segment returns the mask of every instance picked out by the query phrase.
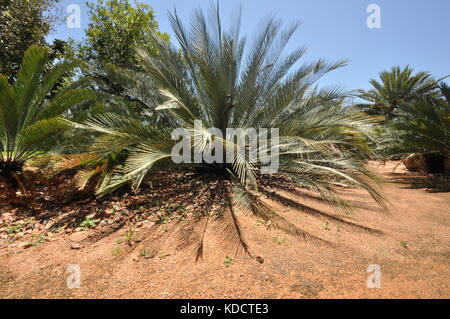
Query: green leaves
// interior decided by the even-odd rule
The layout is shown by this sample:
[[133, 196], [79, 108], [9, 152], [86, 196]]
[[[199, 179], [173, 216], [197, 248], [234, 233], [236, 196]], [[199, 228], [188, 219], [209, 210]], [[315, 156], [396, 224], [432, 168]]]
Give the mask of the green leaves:
[[434, 80], [429, 72], [419, 72], [413, 75], [413, 69], [407, 66], [402, 69], [397, 66], [392, 67], [390, 71], [384, 71], [379, 74], [380, 82], [374, 79], [370, 80], [373, 89], [367, 91], [359, 90], [359, 97], [372, 103], [371, 105], [361, 105], [362, 109], [367, 111], [372, 114], [386, 115], [389, 119], [396, 116], [398, 107], [402, 103], [411, 102], [420, 98], [426, 95], [430, 97], [435, 98], [439, 96], [438, 87], [438, 81]]
[[[249, 48], [245, 48], [246, 42], [240, 38], [239, 28], [224, 31], [217, 16], [219, 8], [213, 8], [208, 21], [202, 12], [196, 11], [192, 17], [191, 28], [187, 29], [175, 12], [170, 16], [172, 25], [183, 50], [183, 56], [188, 68], [183, 72], [173, 72], [171, 66], [180, 65], [174, 61], [177, 57], [168, 46], [162, 47], [162, 60], [146, 57], [146, 65], [150, 65], [152, 71], [165, 87], [179, 99], [181, 108], [172, 112], [175, 117], [181, 117], [182, 108], [186, 108], [205, 123], [209, 123], [223, 131], [228, 127], [236, 128], [241, 127], [248, 128], [275, 127], [280, 129], [280, 144], [273, 147], [280, 149], [280, 175], [286, 168], [288, 175], [301, 176], [304, 180], [303, 185], [316, 189], [322, 181], [340, 183], [350, 179], [346, 172], [352, 172], [352, 176], [364, 175], [361, 162], [348, 160], [354, 157], [363, 156], [371, 152], [365, 141], [370, 133], [370, 128], [377, 120], [351, 109], [343, 109], [342, 102], [345, 96], [336, 88], [317, 90], [312, 86], [323, 75], [345, 65], [345, 61], [329, 63], [321, 59], [315, 62], [300, 65], [296, 70], [292, 70], [306, 50], [302, 47], [290, 54], [284, 54], [284, 48], [297, 28], [296, 24], [283, 29], [281, 21], [272, 18], [262, 24]], [[260, 164], [251, 165], [247, 159], [238, 165], [234, 163], [228, 168], [246, 188], [247, 176], [257, 175]], [[375, 189], [376, 180], [368, 178], [359, 180], [353, 179], [352, 185], [368, 190], [376, 199], [381, 200]], [[305, 168], [298, 164], [299, 159], [307, 163], [315, 163]], [[177, 86], [192, 82], [192, 86], [187, 93], [185, 87]], [[308, 176], [314, 176], [318, 180], [307, 182]], [[335, 165], [339, 161], [344, 162], [348, 165]], [[246, 56], [242, 57], [242, 52], [247, 52]], [[298, 167], [293, 171], [287, 168]]]
[[51, 27], [57, 18], [57, 11], [53, 10], [59, 0], [35, 0], [31, 1], [20, 0], [16, 1], [0, 1], [0, 37], [2, 45], [0, 47], [0, 73], [4, 74], [12, 81], [15, 77], [25, 52], [29, 46], [34, 45], [47, 46], [45, 36], [51, 31]]
[[380, 81], [370, 80], [373, 89], [365, 92], [361, 90], [359, 96], [373, 104], [361, 104], [357, 107], [370, 114], [378, 114], [386, 117], [381, 126], [375, 128], [376, 139], [371, 142], [376, 143], [376, 154], [383, 158], [398, 158], [415, 152], [440, 154], [445, 157], [450, 153], [449, 122], [445, 119], [449, 113], [449, 93], [448, 86], [438, 83], [444, 78], [436, 80], [427, 72], [419, 72], [413, 75], [413, 70], [407, 66], [406, 68], [394, 67], [389, 71], [380, 72]]
[[51, 150], [54, 146], [54, 140], [55, 134], [67, 128], [69, 124], [60, 118], [63, 113], [72, 107], [95, 100], [96, 96], [92, 91], [85, 89], [76, 89], [76, 83], [55, 91], [56, 84], [65, 74], [74, 68], [77, 64], [66, 62], [61, 62], [48, 70], [46, 66], [49, 55], [47, 50], [32, 45], [25, 53], [22, 65], [17, 74], [17, 78], [13, 85], [9, 85], [5, 76], [0, 75], [0, 161], [21, 164], [38, 152]]
[[[376, 177], [364, 168], [364, 160], [371, 152], [366, 140], [371, 139], [372, 127], [379, 119], [367, 115], [354, 108], [344, 107], [345, 94], [337, 87], [318, 89], [314, 84], [323, 75], [345, 65], [345, 61], [329, 63], [322, 59], [310, 63], [298, 64], [306, 49], [300, 48], [289, 54], [284, 53], [285, 47], [299, 25], [295, 24], [283, 29], [281, 20], [268, 19], [249, 43], [239, 35], [239, 21], [235, 21], [229, 31], [222, 28], [218, 7], [212, 7], [207, 17], [200, 9], [194, 12], [189, 27], [185, 26], [176, 11], [168, 16], [181, 47], [181, 52], [151, 32], [152, 42], [159, 53], [156, 57], [148, 48], [138, 48], [137, 55], [141, 71], [125, 70], [115, 67], [108, 67], [110, 78], [115, 82], [122, 83], [130, 100], [141, 101], [142, 114], [105, 113], [74, 126], [100, 133], [89, 151], [105, 158], [116, 152], [125, 151], [125, 158], [106, 171], [97, 188], [97, 193], [103, 195], [127, 183], [137, 188], [147, 175], [166, 164], [199, 171], [218, 179], [219, 189], [210, 193], [211, 207], [216, 207], [210, 223], [219, 225], [217, 230], [221, 237], [226, 238], [232, 250], [250, 253], [241, 233], [236, 206], [262, 220], [267, 224], [303, 239], [321, 242], [319, 238], [305, 232], [273, 211], [258, 195], [258, 190], [268, 193], [262, 180], [281, 177], [294, 182], [300, 187], [316, 194], [320, 199], [342, 211], [352, 206], [338, 196], [338, 187], [356, 187], [365, 190], [380, 204], [384, 204]], [[262, 175], [261, 171], [265, 164], [260, 158], [255, 162], [250, 159], [249, 146], [242, 147], [232, 139], [226, 138], [226, 128], [279, 129], [280, 137], [267, 136], [257, 147], [257, 153], [265, 154], [270, 146], [279, 157], [279, 170], [272, 176]], [[231, 149], [236, 151], [227, 163], [209, 162], [176, 164], [170, 161], [171, 151], [175, 143], [171, 138], [172, 130], [180, 128], [198, 137], [188, 144], [188, 151], [204, 152], [212, 141], [225, 152]], [[220, 130], [222, 136], [213, 136], [208, 130], [211, 126]], [[203, 235], [210, 216], [209, 211], [207, 217], [198, 218], [204, 222]], [[197, 253], [202, 253], [203, 234]], [[199, 129], [195, 124], [196, 120], [203, 124]]]
[[[134, 57], [134, 49], [136, 46], [148, 48], [152, 55], [157, 55], [158, 51], [149, 39], [149, 32], [158, 32], [158, 24], [155, 18], [153, 9], [148, 5], [143, 3], [135, 2], [134, 5], [128, 0], [100, 0], [93, 3], [88, 3], [90, 19], [90, 23], [87, 28], [86, 33], [86, 42], [84, 46], [81, 46], [82, 53], [86, 59], [91, 61], [97, 68], [106, 64], [111, 63], [124, 68], [136, 69], [136, 61]], [[159, 33], [167, 42], [169, 39], [168, 34]]]
[[[401, 141], [401, 146], [403, 149], [403, 153], [409, 153], [418, 152], [426, 154], [432, 153], [444, 156], [445, 158], [450, 156], [450, 122], [449, 118], [450, 112], [450, 105], [448, 99], [444, 102], [431, 99], [424, 98], [412, 103], [405, 103], [400, 106], [400, 113], [397, 121], [393, 122], [390, 126], [399, 137]], [[442, 88], [444, 97], [446, 88], [445, 84]]]

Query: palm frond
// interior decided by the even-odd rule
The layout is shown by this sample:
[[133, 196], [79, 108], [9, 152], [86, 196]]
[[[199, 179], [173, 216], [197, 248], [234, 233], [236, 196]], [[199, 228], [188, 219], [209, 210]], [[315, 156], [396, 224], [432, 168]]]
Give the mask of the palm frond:
[[54, 89], [60, 79], [76, 67], [76, 63], [63, 61], [50, 68], [46, 67], [49, 55], [46, 49], [35, 46], [31, 46], [25, 53], [21, 67], [17, 74], [17, 78], [12, 86], [8, 84], [5, 76], [0, 75], [0, 161], [9, 163], [9, 167], [16, 169], [21, 167], [25, 161], [39, 153], [50, 151], [55, 145], [56, 134], [68, 128], [67, 123], [60, 118], [68, 109], [82, 103], [89, 103], [96, 99], [96, 94], [86, 89], [74, 89], [78, 86], [75, 81], [71, 86]]

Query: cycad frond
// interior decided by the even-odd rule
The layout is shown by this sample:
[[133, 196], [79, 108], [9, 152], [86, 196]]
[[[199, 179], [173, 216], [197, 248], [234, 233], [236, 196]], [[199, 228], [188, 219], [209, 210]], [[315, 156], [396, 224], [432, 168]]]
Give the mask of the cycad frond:
[[13, 86], [8, 84], [5, 76], [0, 75], [0, 162], [3, 162], [4, 174], [8, 174], [8, 166], [15, 170], [21, 167], [25, 161], [39, 153], [51, 150], [54, 146], [52, 140], [56, 133], [65, 129], [69, 126], [59, 117], [70, 108], [82, 104], [95, 100], [96, 96], [93, 92], [86, 89], [78, 89], [76, 83], [55, 90], [55, 86], [65, 75], [76, 67], [76, 63], [63, 61], [50, 68], [46, 67], [48, 59], [48, 53], [46, 49], [35, 46], [31, 46], [24, 54], [23, 62]]
[[[357, 187], [367, 191], [377, 202], [384, 203], [378, 188], [378, 180], [364, 168], [364, 160], [370, 152], [366, 142], [371, 133], [371, 126], [378, 120], [351, 108], [342, 106], [346, 95], [338, 88], [319, 89], [314, 85], [322, 75], [345, 65], [345, 61], [330, 63], [320, 60], [295, 67], [305, 52], [304, 47], [285, 55], [284, 48], [299, 25], [295, 24], [283, 29], [280, 20], [270, 18], [262, 26], [251, 44], [239, 35], [239, 21], [228, 30], [222, 28], [218, 7], [211, 9], [209, 18], [200, 10], [194, 11], [189, 28], [184, 25], [176, 12], [170, 15], [170, 21], [181, 47], [181, 52], [155, 35], [153, 40], [159, 53], [157, 57], [141, 49], [137, 50], [138, 59], [145, 74], [158, 89], [163, 101], [148, 108], [172, 119], [164, 125], [134, 117], [102, 114], [77, 126], [102, 133], [93, 145], [92, 151], [98, 154], [106, 154], [126, 148], [129, 152], [124, 164], [116, 167], [109, 180], [100, 186], [98, 192], [104, 194], [130, 181], [135, 188], [159, 161], [170, 160], [171, 150], [175, 143], [170, 137], [173, 130], [181, 129], [199, 138], [188, 144], [188, 151], [209, 151], [213, 142], [224, 154], [231, 149], [237, 151], [225, 162], [209, 162], [203, 159], [200, 163], [182, 163], [176, 165], [201, 169], [206, 174], [214, 170], [221, 177], [226, 176], [227, 182], [222, 183], [224, 207], [215, 221], [222, 221], [222, 230], [233, 239], [235, 246], [247, 251], [246, 243], [241, 239], [235, 206], [244, 207], [289, 233], [305, 239], [317, 240], [277, 214], [252, 193], [257, 191], [265, 167], [261, 159], [254, 161], [247, 145], [243, 147], [227, 135], [227, 129], [278, 129], [280, 136], [278, 140], [275, 135], [261, 136], [255, 153], [266, 154], [270, 149], [272, 156], [279, 157], [279, 167], [276, 173], [296, 182], [301, 187], [317, 193], [327, 202], [342, 209], [348, 208], [351, 204], [338, 197], [338, 187]], [[136, 97], [142, 99], [142, 91], [134, 87]], [[203, 127], [216, 129], [222, 134], [213, 134]], [[197, 128], [196, 121], [202, 122], [202, 128]], [[133, 88], [127, 92], [133, 96]], [[269, 155], [263, 155], [262, 159], [268, 159]], [[147, 92], [151, 97], [156, 92]]]
[[399, 105], [403, 103], [411, 102], [426, 96], [433, 98], [439, 98], [438, 84], [442, 79], [437, 80], [433, 79], [430, 73], [426, 72], [420, 72], [413, 74], [414, 70], [407, 66], [403, 68], [397, 67], [392, 67], [390, 71], [384, 71], [379, 74], [380, 81], [373, 79], [369, 81], [373, 88], [367, 91], [359, 90], [359, 97], [372, 103], [369, 105], [360, 105], [363, 110], [367, 111], [371, 114], [380, 114], [392, 118], [396, 116]]

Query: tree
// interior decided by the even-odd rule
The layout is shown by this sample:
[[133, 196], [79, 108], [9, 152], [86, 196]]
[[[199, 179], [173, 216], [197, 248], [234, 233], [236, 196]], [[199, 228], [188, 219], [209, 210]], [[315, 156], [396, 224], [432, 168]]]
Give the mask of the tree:
[[394, 131], [397, 137], [395, 145], [402, 155], [414, 153], [420, 153], [424, 154], [427, 164], [429, 173], [444, 173], [444, 161], [450, 157], [450, 87], [444, 83], [439, 86], [444, 100], [438, 100], [425, 97], [409, 103], [402, 103], [399, 108], [399, 114], [397, 119], [390, 124], [389, 129]]
[[80, 49], [83, 56], [97, 67], [103, 67], [107, 64], [113, 64], [125, 68], [135, 69], [137, 64], [134, 55], [135, 55], [134, 48], [137, 46], [144, 47], [149, 50], [152, 54], [156, 54], [157, 52], [153, 44], [149, 39], [150, 32], [157, 32], [162, 37], [168, 41], [169, 38], [167, 34], [158, 32], [158, 23], [155, 19], [154, 11], [149, 5], [137, 2], [132, 5], [129, 0], [100, 0], [93, 3], [88, 3], [90, 19], [91, 23], [88, 26], [86, 32], [86, 38]]
[[398, 108], [401, 103], [414, 101], [421, 98], [425, 95], [436, 99], [439, 95], [438, 88], [438, 81], [434, 80], [429, 72], [419, 72], [413, 75], [413, 70], [408, 66], [402, 69], [397, 66], [388, 71], [384, 71], [379, 74], [381, 82], [371, 78], [370, 84], [374, 87], [367, 91], [359, 90], [359, 97], [370, 102], [370, 104], [362, 104], [358, 106], [370, 114], [385, 115], [389, 120], [397, 115]]
[[13, 84], [9, 84], [7, 75], [0, 75], [0, 176], [15, 187], [22, 186], [18, 175], [22, 170], [24, 163], [31, 158], [50, 150], [55, 146], [54, 141], [57, 134], [68, 127], [67, 123], [59, 117], [71, 107], [94, 100], [96, 96], [93, 91], [87, 89], [79, 88], [77, 82], [59, 88], [55, 90], [62, 77], [76, 67], [76, 62], [61, 61], [48, 70], [47, 65], [49, 54], [48, 50], [36, 46], [32, 46], [25, 52], [22, 64]]
[[[361, 188], [370, 193], [379, 203], [383, 203], [374, 176], [364, 168], [362, 159], [369, 151], [365, 142], [366, 135], [374, 121], [370, 116], [342, 107], [343, 95], [338, 89], [316, 89], [312, 86], [321, 76], [344, 65], [344, 61], [328, 63], [321, 59], [313, 63], [300, 65], [297, 69], [293, 68], [306, 51], [302, 48], [283, 55], [284, 48], [297, 28], [295, 24], [283, 30], [280, 20], [270, 19], [265, 22], [249, 47], [239, 31], [240, 20], [234, 21], [230, 30], [223, 29], [218, 8], [212, 8], [208, 21], [202, 10], [195, 11], [190, 28], [185, 27], [176, 12], [169, 16], [183, 53], [153, 34], [153, 42], [159, 54], [155, 56], [148, 48], [138, 50], [138, 60], [145, 73], [152, 78], [165, 100], [163, 104], [147, 108], [163, 113], [171, 119], [171, 123], [163, 125], [138, 118], [111, 113], [98, 115], [76, 126], [102, 133], [91, 148], [94, 155], [105, 156], [124, 148], [128, 150], [124, 165], [116, 166], [111, 175], [96, 191], [101, 195], [129, 183], [138, 188], [145, 177], [167, 165], [177, 167], [197, 174], [186, 174], [186, 179], [196, 179], [199, 173], [214, 182], [205, 189], [211, 203], [210, 208], [197, 211], [197, 220], [207, 225], [209, 220], [221, 221], [224, 226], [220, 232], [233, 246], [248, 252], [236, 214], [236, 206], [250, 212], [264, 222], [301, 238], [317, 240], [315, 236], [302, 231], [265, 204], [258, 195], [259, 190], [271, 196], [267, 183], [282, 178], [284, 183], [295, 182], [297, 186], [311, 191], [335, 207], [348, 207], [349, 203], [337, 195], [336, 186]], [[238, 152], [225, 162], [217, 160], [175, 164], [171, 160], [171, 152], [177, 142], [171, 139], [171, 132], [179, 128], [198, 137], [200, 142], [188, 143], [189, 150], [208, 151], [214, 142], [216, 149], [239, 151], [243, 147], [224, 135], [227, 128], [278, 128], [280, 133], [279, 142], [274, 135], [262, 137], [263, 142], [273, 146], [273, 156], [280, 156], [279, 170], [268, 175], [262, 174], [263, 160], [252, 161], [248, 152], [241, 156]], [[208, 127], [214, 127], [224, 134], [222, 138], [209, 132]], [[263, 154], [267, 147], [260, 143], [257, 154]], [[203, 244], [199, 244], [197, 254], [201, 257]], [[196, 120], [202, 122], [202, 127], [195, 126]], [[147, 90], [148, 96], [157, 93]], [[133, 71], [128, 74], [133, 79]]]
[[80, 44], [69, 40], [67, 54], [68, 58], [74, 58], [84, 61], [81, 65], [83, 75], [92, 77], [97, 80], [95, 87], [103, 92], [120, 96], [128, 100], [128, 109], [138, 113], [142, 112], [142, 107], [139, 102], [127, 94], [128, 83], [117, 82], [116, 78], [121, 76], [116, 71], [124, 72], [128, 69], [139, 71], [138, 63], [135, 57], [135, 50], [137, 46], [145, 48], [154, 55], [158, 53], [150, 37], [150, 33], [154, 32], [165, 41], [169, 41], [169, 35], [159, 32], [157, 23], [153, 10], [149, 5], [137, 2], [132, 5], [129, 0], [101, 0], [94, 3], [88, 3], [90, 18], [91, 22], [85, 32], [86, 37]]
[[[50, 32], [52, 24], [56, 19], [55, 15], [50, 13], [59, 0], [0, 0], [0, 73], [7, 75], [12, 81], [20, 65], [25, 51], [33, 44], [43, 46], [47, 46], [45, 39], [46, 35]], [[55, 43], [57, 47], [59, 43]]]

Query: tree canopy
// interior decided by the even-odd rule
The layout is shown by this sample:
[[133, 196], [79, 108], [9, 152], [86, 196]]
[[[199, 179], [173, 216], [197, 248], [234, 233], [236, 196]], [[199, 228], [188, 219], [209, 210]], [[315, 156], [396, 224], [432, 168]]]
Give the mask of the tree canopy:
[[0, 0], [0, 73], [7, 75], [12, 80], [18, 70], [25, 52], [32, 44], [43, 46], [47, 46], [45, 38], [51, 30], [52, 26], [56, 19], [56, 15], [51, 11], [60, 0]]
[[439, 98], [438, 85], [438, 81], [435, 80], [429, 72], [418, 72], [413, 74], [414, 70], [408, 66], [401, 68], [397, 66], [388, 71], [382, 71], [379, 75], [380, 80], [372, 79], [369, 81], [373, 88], [367, 91], [359, 90], [359, 97], [371, 103], [360, 105], [363, 109], [372, 114], [384, 115], [388, 118], [392, 118], [396, 116], [400, 103], [410, 102], [414, 101], [424, 96]]
[[91, 21], [85, 32], [86, 37], [80, 48], [83, 57], [95, 65], [102, 66], [109, 64], [132, 69], [136, 68], [137, 63], [134, 56], [135, 55], [134, 48], [138, 46], [146, 48], [153, 54], [157, 53], [156, 49], [149, 37], [150, 32], [155, 32], [168, 41], [170, 37], [164, 33], [160, 33], [153, 9], [149, 5], [141, 3], [135, 1], [133, 6], [129, 0], [100, 0], [93, 3], [88, 3], [90, 20]]

